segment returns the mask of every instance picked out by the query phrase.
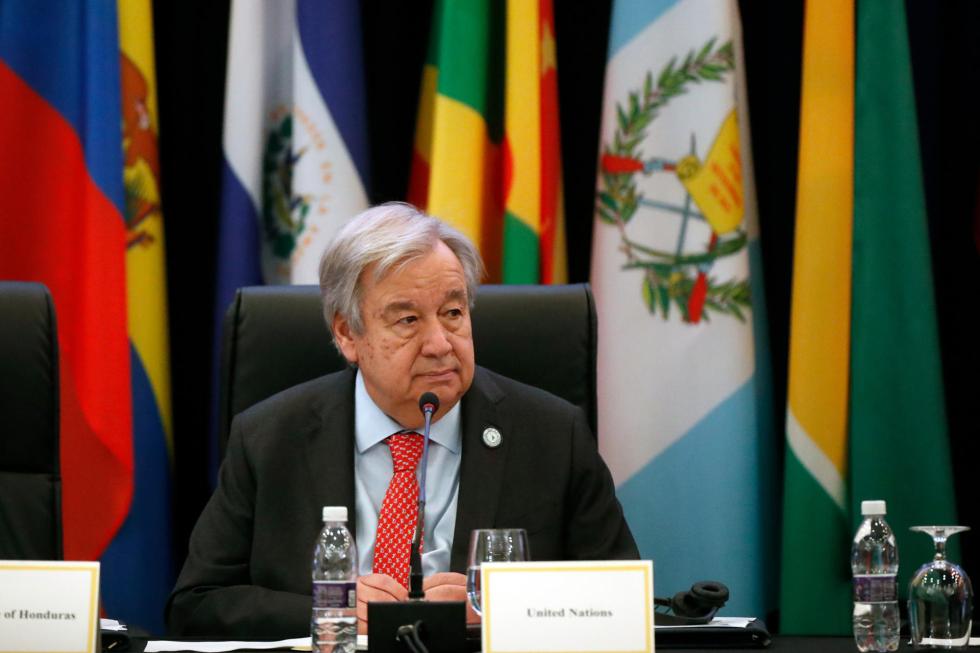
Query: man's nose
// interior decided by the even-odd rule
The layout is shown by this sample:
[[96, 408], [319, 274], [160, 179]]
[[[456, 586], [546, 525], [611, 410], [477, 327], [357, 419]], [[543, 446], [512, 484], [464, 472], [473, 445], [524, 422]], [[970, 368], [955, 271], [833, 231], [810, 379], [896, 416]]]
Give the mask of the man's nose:
[[423, 341], [421, 354], [428, 356], [439, 357], [449, 354], [452, 350], [452, 345], [448, 337], [448, 333], [445, 327], [437, 320], [432, 320], [426, 326], [422, 334]]

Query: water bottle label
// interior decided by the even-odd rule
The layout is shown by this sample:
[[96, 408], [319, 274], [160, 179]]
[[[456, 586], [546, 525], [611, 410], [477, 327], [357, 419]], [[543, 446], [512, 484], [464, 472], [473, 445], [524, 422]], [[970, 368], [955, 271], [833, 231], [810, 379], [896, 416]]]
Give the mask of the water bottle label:
[[356, 582], [336, 581], [316, 581], [313, 585], [313, 603], [316, 608], [356, 608]]
[[895, 575], [856, 575], [853, 579], [853, 596], [855, 602], [871, 602], [869, 603], [897, 601], [897, 583]]

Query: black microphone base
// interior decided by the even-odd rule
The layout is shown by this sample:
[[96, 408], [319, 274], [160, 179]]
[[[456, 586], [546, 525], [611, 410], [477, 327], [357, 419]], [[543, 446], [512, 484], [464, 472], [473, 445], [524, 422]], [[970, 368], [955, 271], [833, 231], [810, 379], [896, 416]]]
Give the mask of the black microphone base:
[[430, 653], [458, 653], [466, 650], [466, 613], [465, 602], [459, 601], [438, 602], [434, 601], [410, 601], [406, 602], [373, 602], [368, 604], [368, 653], [411, 653], [412, 649], [397, 638], [399, 628], [420, 622], [419, 635], [422, 642]]

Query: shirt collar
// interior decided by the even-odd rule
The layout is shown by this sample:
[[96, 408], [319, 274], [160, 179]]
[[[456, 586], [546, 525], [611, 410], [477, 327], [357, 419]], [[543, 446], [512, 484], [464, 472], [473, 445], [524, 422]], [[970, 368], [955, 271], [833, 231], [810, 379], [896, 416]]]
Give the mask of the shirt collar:
[[[355, 382], [355, 436], [358, 452], [362, 454], [394, 433], [404, 428], [387, 415], [377, 406], [368, 393], [362, 375], [358, 369]], [[448, 449], [454, 454], [459, 454], [461, 439], [460, 401], [453, 408], [430, 426], [430, 441]], [[421, 422], [417, 429], [421, 433]]]

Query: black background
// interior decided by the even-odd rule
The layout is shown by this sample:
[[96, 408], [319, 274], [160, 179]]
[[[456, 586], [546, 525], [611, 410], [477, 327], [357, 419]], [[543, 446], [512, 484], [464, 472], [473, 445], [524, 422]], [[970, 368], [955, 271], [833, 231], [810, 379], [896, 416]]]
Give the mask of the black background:
[[[208, 452], [212, 398], [211, 374], [215, 264], [228, 15], [228, 0], [203, 2], [157, 2], [154, 9], [159, 100], [161, 171], [166, 226], [174, 408], [175, 460], [174, 545], [178, 562], [184, 559], [188, 534], [210, 492]], [[973, 502], [978, 430], [973, 413], [978, 399], [978, 329], [971, 313], [979, 298], [980, 258], [974, 232], [977, 201], [979, 132], [976, 93], [980, 79], [980, 4], [966, 0], [909, 0], [906, 4], [915, 81], [950, 434], [960, 521], [980, 529], [980, 506]], [[775, 424], [784, 424], [785, 393], [794, 220], [803, 0], [741, 0], [742, 16], [774, 385]], [[565, 200], [571, 282], [588, 281], [599, 126], [611, 1], [555, 0]], [[389, 2], [362, 0], [372, 186], [369, 191], [372, 202], [404, 198], [407, 186], [419, 85], [431, 17], [431, 2]], [[978, 538], [961, 535], [965, 570], [980, 575]], [[928, 484], [928, 479], [909, 479], [910, 483]]]

